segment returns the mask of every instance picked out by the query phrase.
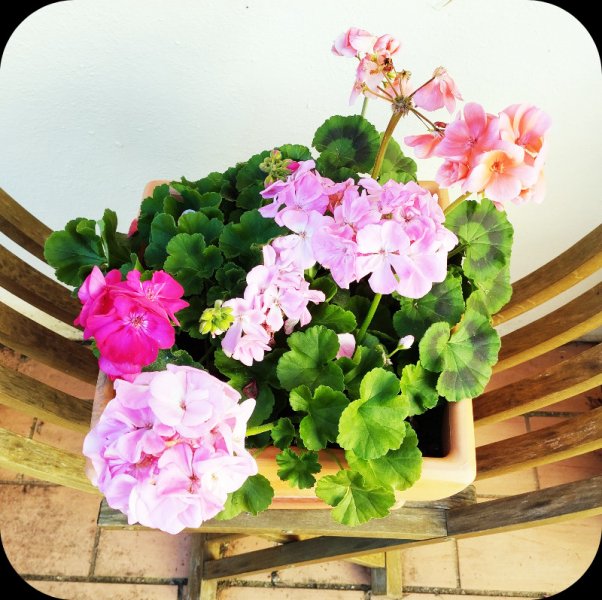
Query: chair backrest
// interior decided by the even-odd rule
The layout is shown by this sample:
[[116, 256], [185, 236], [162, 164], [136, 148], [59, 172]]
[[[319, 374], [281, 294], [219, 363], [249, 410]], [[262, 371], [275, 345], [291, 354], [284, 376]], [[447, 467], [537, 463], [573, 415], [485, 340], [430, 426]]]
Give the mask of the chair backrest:
[[[0, 287], [12, 297], [24, 302], [38, 316], [36, 320], [4, 302], [0, 302], [0, 345], [4, 347], [0, 364], [0, 404], [50, 423], [78, 432], [83, 436], [89, 427], [94, 389], [98, 373], [97, 362], [89, 348], [81, 342], [64, 336], [56, 331], [55, 323], [72, 324], [79, 311], [79, 303], [66, 288], [44, 274], [0, 244]], [[5, 428], [0, 428], [0, 466], [32, 477], [97, 493], [84, 474], [84, 461], [82, 457], [31, 439]], [[52, 231], [22, 207], [0, 188], [0, 231], [28, 253], [43, 261], [43, 244]], [[9, 353], [12, 359], [6, 360]]]

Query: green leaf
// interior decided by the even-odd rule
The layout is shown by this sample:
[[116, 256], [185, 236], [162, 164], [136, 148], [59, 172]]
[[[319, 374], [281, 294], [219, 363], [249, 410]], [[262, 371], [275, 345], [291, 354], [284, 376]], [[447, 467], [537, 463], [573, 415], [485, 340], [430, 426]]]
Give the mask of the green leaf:
[[284, 233], [285, 229], [277, 225], [273, 219], [266, 219], [256, 210], [251, 210], [242, 214], [239, 223], [230, 223], [224, 227], [219, 240], [219, 245], [226, 258], [232, 258], [240, 256], [255, 264], [259, 264], [261, 256], [261, 246], [273, 238]]
[[[384, 348], [380, 343], [373, 347], [369, 347], [364, 345], [357, 346], [352, 358], [342, 357], [337, 360], [337, 364], [343, 369], [345, 385], [350, 397], [355, 399], [360, 397], [360, 385], [363, 378], [368, 372], [375, 368], [384, 366], [386, 352]], [[364, 337], [364, 343], [366, 343], [368, 336]]]
[[173, 364], [181, 366], [189, 366], [204, 370], [202, 365], [194, 360], [188, 352], [182, 349], [173, 349], [160, 349], [156, 360], [142, 369], [144, 371], [159, 371], [166, 370], [167, 364]]
[[457, 401], [466, 398], [472, 398], [481, 394], [492, 374], [492, 366], [496, 363], [500, 345], [499, 335], [491, 325], [489, 318], [476, 310], [467, 306], [466, 314], [455, 332], [450, 337], [450, 329], [448, 323], [436, 323], [428, 329], [419, 345], [421, 363], [427, 370], [441, 372], [437, 384], [437, 392], [451, 401]]
[[509, 222], [505, 212], [497, 210], [494, 204], [490, 200], [484, 199], [480, 202], [472, 201], [463, 202], [447, 215], [445, 225], [458, 236], [462, 245], [466, 246], [463, 267], [466, 276], [474, 281], [483, 280], [489, 280], [495, 277], [500, 269], [509, 264], [513, 238], [513, 227]]
[[241, 191], [236, 200], [236, 204], [237, 206], [246, 210], [257, 209], [262, 205], [263, 199], [260, 193], [264, 188], [264, 186], [259, 184], [253, 184], [246, 187]]
[[342, 392], [344, 386], [343, 379], [343, 373], [339, 366], [332, 362], [339, 350], [339, 343], [336, 333], [322, 326], [314, 326], [302, 332], [296, 332], [288, 337], [287, 342], [291, 350], [283, 354], [278, 363], [277, 370], [277, 376], [283, 387], [289, 391], [300, 385], [307, 385], [312, 391], [320, 385], [325, 385]]
[[338, 434], [338, 423], [342, 412], [349, 405], [349, 400], [342, 392], [333, 390], [329, 387], [321, 385], [312, 393], [308, 387], [304, 385], [293, 389], [290, 394], [290, 403], [293, 409], [298, 412], [304, 412], [308, 413], [300, 422], [299, 431], [304, 444], [309, 450], [319, 450], [325, 448], [329, 442], [335, 442]]
[[402, 183], [406, 183], [410, 181], [416, 181], [417, 164], [412, 158], [405, 156], [400, 146], [394, 139], [390, 139], [389, 143], [386, 150], [381, 169], [381, 173], [378, 180], [383, 183], [391, 179]]
[[91, 220], [78, 218], [68, 222], [64, 230], [52, 232], [45, 242], [44, 253], [45, 259], [55, 270], [57, 278], [68, 285], [80, 286], [94, 266], [102, 266], [106, 264], [106, 260], [103, 254], [101, 239], [94, 231], [95, 223]]
[[266, 157], [270, 155], [270, 151], [266, 151], [254, 155], [242, 165], [238, 172], [236, 179], [236, 187], [239, 192], [250, 185], [261, 185], [264, 179], [266, 174], [258, 168]]
[[216, 246], [206, 246], [203, 235], [198, 233], [192, 234], [180, 233], [171, 239], [167, 246], [168, 257], [165, 262], [164, 269], [173, 276], [185, 288], [185, 295], [197, 294], [201, 292], [205, 280], [211, 277], [216, 269], [222, 264], [223, 260], [221, 253]]
[[444, 281], [434, 285], [430, 292], [418, 299], [411, 299], [399, 296], [400, 302], [400, 309], [393, 316], [393, 324], [396, 332], [400, 337], [411, 334], [417, 339], [421, 338], [430, 325], [437, 322], [446, 322], [452, 326], [458, 323], [464, 311], [464, 303], [462, 289], [462, 281], [460, 276], [449, 273]]
[[282, 450], [290, 446], [296, 434], [295, 427], [289, 418], [280, 418], [271, 430], [271, 437], [276, 447]]
[[197, 339], [206, 338], [207, 336], [200, 333], [199, 326], [200, 316], [207, 306], [204, 299], [196, 295], [185, 298], [189, 302], [189, 306], [177, 312], [177, 317], [180, 323], [181, 330], [186, 332], [191, 337]]
[[339, 426], [338, 444], [347, 450], [351, 450], [359, 457], [365, 459], [378, 458], [388, 451], [399, 447], [405, 434], [405, 429], [402, 423], [409, 413], [409, 401], [400, 394], [400, 384], [398, 378], [392, 373], [378, 367], [369, 372], [362, 381], [360, 388], [360, 399], [351, 402], [341, 415]]
[[129, 240], [127, 236], [121, 233], [117, 232], [118, 219], [116, 214], [113, 210], [105, 209], [102, 219], [97, 222], [104, 253], [107, 259], [109, 269], [118, 268], [130, 259], [130, 251]]
[[170, 186], [167, 184], [163, 184], [154, 188], [152, 196], [146, 198], [142, 201], [138, 218], [138, 232], [143, 239], [148, 242], [150, 235], [151, 224], [156, 214], [163, 212], [164, 204], [165, 200], [170, 197]]
[[346, 452], [346, 458], [350, 467], [361, 474], [366, 481], [377, 485], [383, 482], [387, 482], [396, 490], [404, 490], [415, 484], [420, 477], [422, 466], [422, 454], [418, 447], [418, 438], [416, 433], [406, 421], [405, 426], [406, 430], [402, 445], [398, 449], [390, 451], [383, 456], [375, 459], [367, 460], [360, 459], [353, 452]]
[[223, 227], [223, 223], [215, 217], [210, 219], [202, 212], [193, 212], [180, 215], [177, 228], [179, 233], [185, 233], [189, 234], [200, 233], [203, 235], [206, 244], [211, 244], [218, 239]]
[[323, 156], [322, 162], [325, 162], [332, 167], [339, 168], [345, 167], [360, 172], [367, 172], [372, 168], [380, 143], [380, 137], [375, 127], [368, 121], [359, 115], [345, 116], [336, 115], [326, 120], [316, 131], [312, 144]]
[[439, 399], [439, 395], [436, 389], [438, 376], [422, 367], [420, 360], [415, 364], [408, 364], [403, 368], [400, 385], [403, 395], [409, 399], [409, 416], [421, 414], [427, 410], [435, 407]]
[[218, 520], [227, 520], [232, 518], [243, 512], [247, 512], [256, 515], [269, 507], [272, 501], [274, 495], [274, 491], [268, 479], [259, 474], [257, 474], [248, 478], [241, 487], [233, 493], [229, 494], [224, 508], [219, 514], [214, 517]]
[[220, 192], [221, 187], [223, 183], [224, 177], [222, 173], [216, 172], [212, 172], [205, 177], [193, 183], [194, 186], [200, 194], [211, 192]]
[[356, 318], [353, 313], [342, 308], [336, 305], [323, 302], [317, 306], [312, 315], [311, 325], [322, 325], [338, 333], [345, 333], [353, 331], [357, 326]]
[[298, 454], [288, 447], [275, 457], [276, 462], [280, 468], [276, 473], [282, 481], [288, 481], [290, 485], [301, 489], [310, 488], [315, 484], [316, 480], [313, 474], [320, 472], [321, 466], [318, 461], [318, 453], [310, 451], [302, 452]]
[[144, 258], [147, 265], [158, 269], [162, 268], [167, 256], [167, 252], [166, 248], [169, 242], [178, 232], [173, 216], [163, 213], [157, 213], [151, 223], [150, 236], [150, 241], [145, 251]]
[[284, 144], [278, 148], [282, 154], [284, 159], [289, 159], [295, 161], [304, 161], [309, 160], [312, 158], [310, 150], [306, 146], [297, 144]]
[[[272, 412], [275, 402], [274, 394], [269, 385], [262, 383], [258, 385], [258, 392], [256, 398], [256, 404], [247, 424], [250, 427], [260, 425], [265, 422]], [[243, 386], [247, 384], [248, 380]]]
[[318, 482], [316, 488], [316, 495], [329, 505], [333, 506], [332, 515], [335, 520], [345, 525], [356, 526], [375, 518], [381, 518], [387, 515], [395, 502], [395, 496], [392, 489], [366, 482], [361, 474], [347, 470], [341, 470], [335, 475], [322, 477]]
[[509, 265], [503, 268], [491, 279], [478, 279], [475, 283], [476, 288], [482, 292], [482, 297], [489, 314], [493, 315], [503, 308], [509, 301], [512, 295], [512, 287], [510, 281], [510, 272]]

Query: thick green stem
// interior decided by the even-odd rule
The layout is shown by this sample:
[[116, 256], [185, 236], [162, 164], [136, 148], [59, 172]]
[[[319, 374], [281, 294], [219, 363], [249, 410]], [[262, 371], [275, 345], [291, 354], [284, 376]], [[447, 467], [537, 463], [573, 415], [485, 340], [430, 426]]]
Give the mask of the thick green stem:
[[376, 157], [373, 169], [371, 174], [372, 178], [376, 179], [380, 172], [386, 151], [390, 139], [395, 128], [402, 116], [402, 112], [397, 111], [393, 113], [385, 131]]
[[358, 346], [362, 342], [368, 328], [373, 318], [382, 297], [382, 294], [378, 293], [375, 294], [368, 312], [364, 320], [356, 337], [356, 341]]
[[465, 200], [471, 195], [471, 192], [465, 192], [467, 193], [461, 195], [444, 209], [444, 214], [447, 215], [452, 212], [455, 208]]
[[368, 99], [369, 100], [367, 96], [365, 96], [362, 104], [360, 116], [364, 117], [365, 115], [368, 103]]
[[275, 421], [261, 425], [247, 428], [246, 433], [246, 437], [250, 437], [256, 435], [269, 431], [271, 431], [276, 424], [276, 421]]

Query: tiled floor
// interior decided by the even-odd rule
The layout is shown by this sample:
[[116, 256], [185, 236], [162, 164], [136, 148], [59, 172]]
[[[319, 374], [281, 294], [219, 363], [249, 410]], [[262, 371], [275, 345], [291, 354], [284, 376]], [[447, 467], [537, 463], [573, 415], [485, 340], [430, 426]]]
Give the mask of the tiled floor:
[[[15, 570], [35, 588], [52, 597], [79, 600], [179, 600], [186, 584], [191, 535], [174, 536], [153, 531], [132, 532], [99, 530], [96, 525], [99, 498], [84, 493], [37, 482], [11, 472], [0, 470], [0, 531], [4, 549]], [[542, 598], [556, 594], [591, 577], [589, 568], [600, 545], [602, 517], [591, 518], [457, 541], [451, 539], [435, 545], [405, 550], [402, 555], [404, 596], [408, 600], [494, 600], [504, 598]], [[369, 569], [349, 562], [333, 562], [301, 567], [220, 583], [218, 600], [364, 600], [371, 597]], [[602, 456], [596, 452], [547, 466], [476, 482], [479, 501], [556, 485], [602, 473]], [[602, 392], [595, 389], [541, 411], [477, 430], [477, 445], [540, 428], [602, 404]], [[10, 424], [11, 430], [79, 453], [83, 437], [0, 406], [0, 426]], [[505, 373], [490, 384], [492, 388], [584, 350], [589, 345], [575, 343], [546, 355], [520, 368]], [[221, 547], [224, 554], [272, 545], [261, 538], [244, 538]], [[31, 361], [19, 361], [7, 351], [1, 351], [0, 362], [11, 362], [24, 372], [42, 374]], [[61, 380], [65, 387], [82, 397], [90, 397], [93, 389], [82, 385], [74, 392], [73, 381]], [[44, 371], [42, 377], [57, 377]], [[22, 594], [14, 598], [30, 597]]]

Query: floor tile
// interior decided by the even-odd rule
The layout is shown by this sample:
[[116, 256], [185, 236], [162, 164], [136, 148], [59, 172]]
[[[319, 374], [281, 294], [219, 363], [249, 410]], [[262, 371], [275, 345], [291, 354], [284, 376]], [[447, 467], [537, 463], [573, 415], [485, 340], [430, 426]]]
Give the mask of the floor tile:
[[602, 454], [599, 450], [598, 451], [567, 459], [551, 464], [542, 466], [537, 468], [539, 483], [541, 488], [545, 488], [581, 480], [587, 479], [593, 476], [602, 475]]
[[277, 588], [257, 587], [229, 587], [219, 590], [217, 596], [218, 600], [327, 600], [365, 600], [365, 591], [351, 590], [306, 589]]
[[456, 552], [455, 541], [449, 540], [444, 542], [425, 546], [421, 546], [404, 550], [402, 555], [403, 575], [403, 586], [456, 587], [457, 583]]
[[34, 431], [33, 439], [75, 454], [81, 454], [85, 435], [84, 433], [71, 430], [61, 426], [38, 419]]
[[533, 592], [538, 591], [556, 593], [568, 588], [584, 574], [591, 564], [599, 547], [602, 518], [601, 516], [555, 524], [467, 539], [458, 540], [460, 576], [462, 587], [468, 589], [500, 590]]
[[[99, 501], [97, 496], [62, 487], [3, 485], [0, 489], [0, 504], [2, 508], [0, 526], [5, 552], [17, 573], [30, 574], [87, 576], [93, 547]], [[12, 507], [14, 512], [8, 512], [7, 507]]]
[[[23, 436], [29, 437], [33, 421], [33, 417], [0, 404], [0, 427]], [[13, 481], [16, 479], [22, 480], [24, 476], [17, 473], [17, 472], [9, 469], [0, 469], [0, 481]]]
[[148, 577], [158, 578], [171, 577], [187, 577], [190, 553], [191, 535], [183, 533], [174, 535], [159, 531], [149, 531], [103, 530], [100, 535], [94, 572], [95, 576]]
[[174, 585], [119, 584], [115, 583], [84, 583], [41, 581], [30, 581], [29, 584], [44, 593], [60, 599], [79, 600], [178, 600], [178, 588]]

